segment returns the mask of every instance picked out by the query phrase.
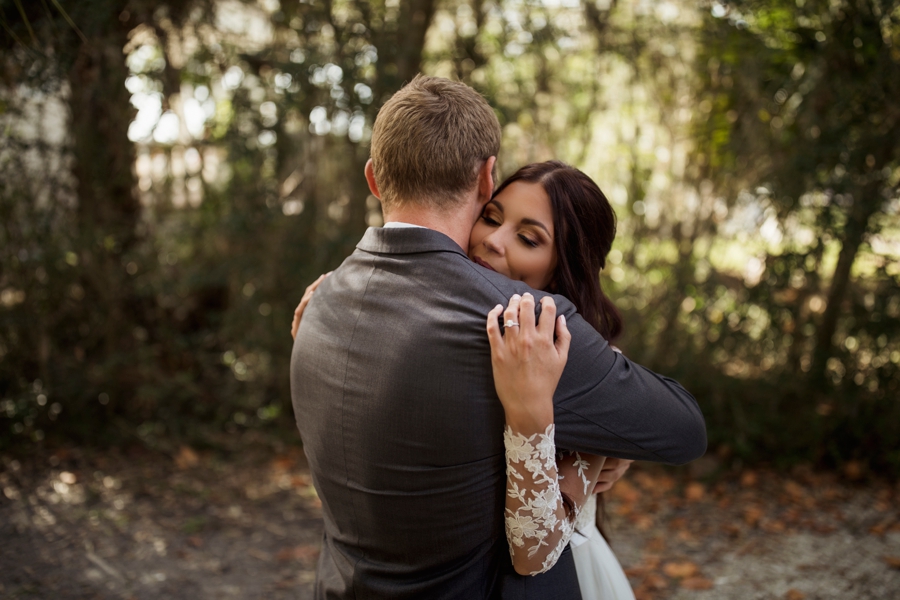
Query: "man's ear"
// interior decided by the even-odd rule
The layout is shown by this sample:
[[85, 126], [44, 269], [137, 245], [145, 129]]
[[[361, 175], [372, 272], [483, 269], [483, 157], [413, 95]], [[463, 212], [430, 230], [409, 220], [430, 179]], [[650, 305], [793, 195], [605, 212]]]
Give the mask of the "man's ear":
[[373, 195], [380, 200], [381, 196], [375, 178], [372, 158], [369, 158], [364, 169], [365, 176], [370, 190]]
[[496, 156], [492, 156], [487, 159], [479, 170], [478, 179], [478, 189], [479, 203], [482, 207], [491, 199], [494, 188], [494, 168], [496, 161]]

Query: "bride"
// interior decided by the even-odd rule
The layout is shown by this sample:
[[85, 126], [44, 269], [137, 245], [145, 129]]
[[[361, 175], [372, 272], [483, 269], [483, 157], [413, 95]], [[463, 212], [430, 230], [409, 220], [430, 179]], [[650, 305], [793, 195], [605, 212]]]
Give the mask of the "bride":
[[[541, 301], [543, 318], [536, 323], [533, 296], [513, 297], [505, 310], [500, 304], [488, 314], [487, 327], [491, 348], [495, 385], [506, 415], [507, 427], [504, 435], [507, 463], [506, 531], [514, 568], [521, 574], [537, 574], [552, 568], [565, 546], [571, 544], [583, 599], [634, 600], [634, 596], [624, 572], [597, 527], [597, 500], [594, 492], [606, 490], [628, 468], [630, 461], [556, 450], [553, 441], [553, 393], [566, 362], [569, 336], [563, 317], [555, 319], [555, 305], [549, 296]], [[557, 161], [526, 165], [501, 184], [472, 230], [467, 256], [481, 266], [539, 289], [568, 297], [581, 314], [606, 340], [613, 340], [622, 329], [621, 316], [601, 289], [599, 277], [617, 231], [615, 213], [599, 187], [581, 171]], [[308, 287], [294, 314], [291, 333], [295, 336], [304, 310], [326, 273]]]

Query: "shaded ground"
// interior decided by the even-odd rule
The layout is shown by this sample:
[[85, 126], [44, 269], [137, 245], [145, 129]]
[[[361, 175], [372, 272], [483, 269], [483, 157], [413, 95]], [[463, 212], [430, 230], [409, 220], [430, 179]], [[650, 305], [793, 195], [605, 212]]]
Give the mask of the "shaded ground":
[[[309, 598], [321, 531], [320, 510], [300, 450], [249, 439], [230, 442], [241, 451], [196, 452], [184, 447], [168, 455], [140, 450], [101, 453], [69, 449], [27, 459], [0, 458], [0, 598], [106, 599]], [[712, 485], [692, 480], [689, 472], [636, 466], [606, 499], [612, 545], [626, 568], [639, 599], [690, 598], [882, 599], [900, 597], [900, 488], [883, 483], [851, 485], [832, 475], [797, 470], [790, 475], [756, 471], [721, 477]]]

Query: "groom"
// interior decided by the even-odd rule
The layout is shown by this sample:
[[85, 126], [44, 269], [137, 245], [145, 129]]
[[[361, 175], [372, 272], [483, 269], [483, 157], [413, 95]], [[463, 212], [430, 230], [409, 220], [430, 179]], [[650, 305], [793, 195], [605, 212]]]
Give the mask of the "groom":
[[[542, 575], [523, 578], [513, 573], [503, 523], [505, 468], [503, 440], [504, 414], [494, 389], [485, 321], [488, 310], [519, 292], [545, 295], [470, 262], [466, 255], [470, 231], [494, 188], [494, 166], [500, 143], [500, 124], [484, 99], [467, 85], [443, 79], [418, 76], [385, 104], [375, 121], [366, 175], [372, 193], [381, 200], [386, 226], [368, 230], [351, 256], [321, 284], [303, 316], [292, 354], [291, 385], [296, 419], [324, 514], [325, 533], [317, 570], [316, 598], [460, 598], [580, 598], [573, 560], [568, 548], [554, 568]], [[704, 422], [694, 398], [675, 382], [651, 372], [612, 351], [606, 341], [576, 313], [571, 303], [557, 295], [558, 314], [565, 314], [572, 337], [569, 359], [554, 398], [557, 447], [596, 454], [669, 463], [684, 463], [704, 454], [706, 442]]]

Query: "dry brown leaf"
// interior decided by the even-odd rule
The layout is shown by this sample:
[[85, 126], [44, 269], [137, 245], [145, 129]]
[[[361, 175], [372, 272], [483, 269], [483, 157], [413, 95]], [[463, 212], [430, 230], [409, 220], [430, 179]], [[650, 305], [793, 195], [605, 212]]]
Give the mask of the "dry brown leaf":
[[781, 533], [785, 531], [786, 527], [785, 522], [778, 520], [767, 520], [762, 523], [761, 528], [765, 531], [769, 533]]
[[288, 547], [283, 548], [276, 553], [275, 558], [281, 562], [285, 562], [294, 560], [307, 561], [312, 561], [318, 557], [320, 550], [317, 546], [311, 545]]
[[674, 578], [686, 578], [694, 576], [698, 572], [698, 568], [695, 563], [688, 561], [681, 561], [679, 562], [672, 562], [666, 563], [663, 567], [663, 572], [668, 576]]
[[883, 559], [888, 566], [896, 569], [900, 569], [900, 557], [892, 556], [884, 556]]
[[685, 498], [689, 501], [699, 501], [703, 499], [706, 493], [705, 486], [698, 482], [692, 482], [685, 488]]
[[785, 482], [784, 487], [785, 492], [794, 500], [798, 500], [802, 498], [806, 495], [806, 491], [801, 485], [794, 481], [788, 480], [790, 481]]
[[661, 556], [654, 554], [646, 554], [644, 557], [644, 564], [648, 570], [654, 570], [658, 568], [661, 562]]
[[640, 565], [635, 567], [625, 568], [624, 571], [627, 577], [634, 578], [642, 577], [647, 571], [646, 567]]
[[787, 592], [785, 596], [785, 600], [804, 600], [806, 596], [803, 592], [794, 588], [790, 588]]
[[666, 545], [665, 538], [662, 536], [656, 536], [647, 542], [645, 546], [645, 550], [649, 552], [657, 553], [665, 551]]
[[677, 532], [677, 536], [679, 540], [686, 542], [695, 542], [697, 538], [694, 534], [688, 530], [684, 529]]
[[175, 458], [176, 467], [181, 470], [189, 469], [198, 465], [199, 463], [199, 456], [194, 450], [184, 444], [180, 448], [178, 453]]
[[747, 524], [751, 526], [755, 526], [763, 515], [763, 510], [756, 506], [750, 506], [744, 510], [744, 519]]
[[849, 479], [853, 481], [861, 479], [864, 472], [864, 465], [859, 461], [854, 460], [846, 463], [843, 468], [844, 475]]
[[887, 518], [876, 524], [872, 526], [869, 530], [870, 533], [876, 535], [884, 535], [894, 523], [894, 518]]
[[198, 536], [191, 536], [187, 538], [188, 544], [196, 548], [199, 548], [203, 546], [203, 539]]
[[701, 576], [694, 576], [682, 580], [680, 583], [681, 587], [690, 590], [707, 590], [713, 588], [713, 583], [711, 580]]
[[616, 484], [608, 493], [613, 498], [620, 500], [624, 503], [633, 503], [640, 499], [641, 493], [628, 481], [624, 479], [620, 479]]
[[755, 487], [758, 482], [758, 478], [757, 474], [753, 471], [748, 471], [743, 473], [741, 477], [740, 482], [743, 487]]
[[660, 590], [668, 588], [668, 581], [663, 577], [655, 573], [650, 573], [644, 578], [643, 585], [648, 588], [655, 590]]
[[272, 557], [268, 553], [258, 549], [254, 548], [250, 548], [247, 552], [248, 555], [264, 562], [269, 562]]

